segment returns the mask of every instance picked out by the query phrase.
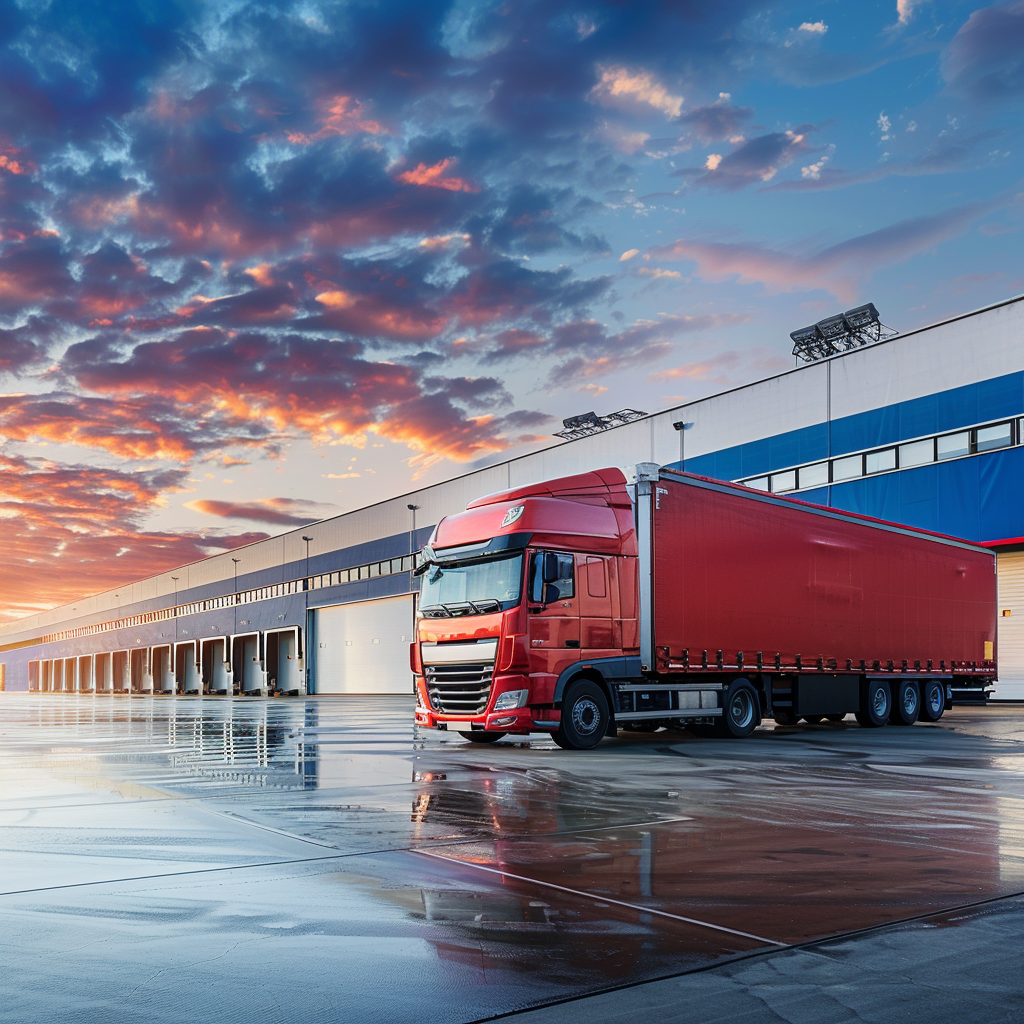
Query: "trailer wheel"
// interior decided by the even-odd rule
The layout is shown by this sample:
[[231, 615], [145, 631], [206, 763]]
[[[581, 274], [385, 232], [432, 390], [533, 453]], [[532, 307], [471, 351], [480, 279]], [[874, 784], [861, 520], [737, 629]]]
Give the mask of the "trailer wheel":
[[888, 684], [883, 680], [872, 680], [867, 685], [863, 710], [858, 711], [855, 716], [858, 722], [864, 727], [880, 727], [886, 725], [889, 719], [891, 707], [891, 696]]
[[588, 749], [596, 746], [607, 733], [610, 717], [607, 699], [599, 686], [588, 679], [580, 679], [569, 686], [562, 701], [560, 726], [553, 734], [554, 742], [564, 749]]
[[942, 717], [945, 707], [945, 697], [943, 684], [935, 680], [930, 680], [925, 683], [923, 690], [920, 715], [922, 719], [931, 722], [936, 722]]
[[753, 732], [759, 721], [759, 702], [757, 694], [751, 685], [744, 679], [738, 679], [733, 681], [724, 695], [722, 716], [716, 722], [718, 734], [728, 738], [744, 738]]
[[471, 732], [459, 732], [460, 736], [469, 741], [482, 744], [495, 742], [507, 735], [505, 732], [485, 731], [473, 731]]
[[916, 682], [909, 680], [903, 680], [898, 684], [892, 713], [890, 717], [890, 724], [912, 726], [919, 717], [921, 704], [920, 693]]
[[792, 726], [796, 724], [798, 720], [796, 714], [790, 709], [776, 708], [773, 712], [773, 716], [776, 723], [782, 726]]

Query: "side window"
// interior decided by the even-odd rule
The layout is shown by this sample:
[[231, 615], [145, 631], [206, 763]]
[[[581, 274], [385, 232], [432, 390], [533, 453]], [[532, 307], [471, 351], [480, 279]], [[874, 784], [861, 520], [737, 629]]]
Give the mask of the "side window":
[[532, 602], [542, 603], [545, 586], [553, 586], [557, 591], [557, 597], [553, 600], [561, 600], [571, 598], [575, 595], [574, 578], [574, 555], [554, 552], [535, 552], [531, 560], [529, 597]]
[[603, 559], [589, 556], [586, 561], [588, 595], [595, 598], [604, 598], [607, 593], [605, 570], [605, 563]]
[[559, 590], [559, 599], [565, 599], [571, 598], [575, 595], [574, 578], [574, 559], [572, 555], [558, 553], [558, 566], [559, 578], [553, 582]]

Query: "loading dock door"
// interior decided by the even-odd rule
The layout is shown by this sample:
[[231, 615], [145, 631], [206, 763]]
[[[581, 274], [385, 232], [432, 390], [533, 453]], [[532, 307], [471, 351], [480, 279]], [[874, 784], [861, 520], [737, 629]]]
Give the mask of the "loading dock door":
[[414, 690], [409, 664], [409, 647], [413, 633], [414, 607], [412, 594], [395, 597], [317, 609], [315, 639], [315, 694], [411, 694]]
[[1024, 700], [1024, 552], [1008, 552], [997, 555], [998, 589], [997, 624], [998, 628], [997, 663], [998, 683], [993, 694], [993, 700]]

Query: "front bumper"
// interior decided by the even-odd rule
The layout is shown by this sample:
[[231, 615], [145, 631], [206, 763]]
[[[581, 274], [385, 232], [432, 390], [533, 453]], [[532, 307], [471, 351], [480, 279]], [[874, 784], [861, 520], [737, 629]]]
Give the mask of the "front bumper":
[[418, 705], [415, 711], [415, 723], [419, 726], [450, 731], [470, 731], [481, 729], [492, 731], [519, 733], [526, 733], [537, 730], [533, 722], [533, 713], [529, 707], [499, 711], [492, 711], [470, 718], [447, 716]]

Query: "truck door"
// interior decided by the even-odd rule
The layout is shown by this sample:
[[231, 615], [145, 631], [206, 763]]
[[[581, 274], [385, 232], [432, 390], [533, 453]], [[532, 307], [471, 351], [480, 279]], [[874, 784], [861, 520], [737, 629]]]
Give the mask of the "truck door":
[[536, 651], [561, 652], [562, 656], [548, 659], [554, 672], [554, 662], [562, 660], [566, 665], [579, 659], [575, 652], [571, 658], [564, 658], [565, 651], [579, 651], [581, 644], [579, 603], [573, 554], [549, 552], [535, 552], [531, 558], [529, 585], [531, 650]]
[[580, 611], [580, 632], [581, 648], [587, 652], [587, 657], [602, 656], [613, 649], [613, 624], [609, 575], [609, 560], [600, 556], [590, 555], [577, 555], [578, 588]]

